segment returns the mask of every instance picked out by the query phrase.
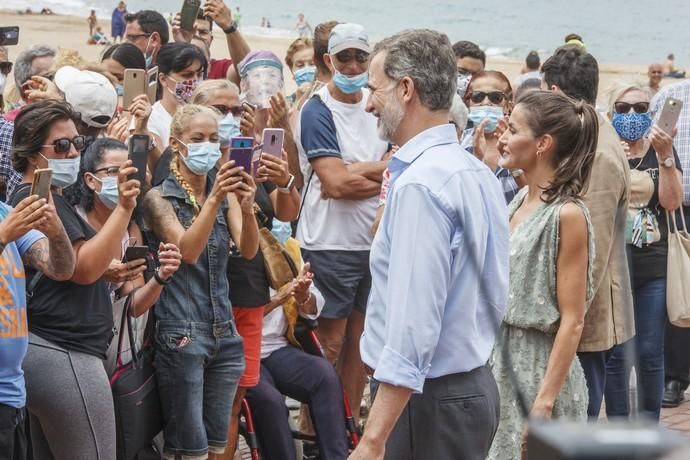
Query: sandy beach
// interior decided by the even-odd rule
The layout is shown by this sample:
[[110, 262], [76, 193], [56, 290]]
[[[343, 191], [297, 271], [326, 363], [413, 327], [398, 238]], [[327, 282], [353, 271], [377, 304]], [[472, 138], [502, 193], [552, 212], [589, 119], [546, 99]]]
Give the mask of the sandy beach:
[[[9, 47], [9, 58], [12, 62], [20, 51], [36, 44], [45, 43], [64, 48], [77, 50], [84, 60], [93, 62], [98, 60], [105, 47], [98, 45], [87, 45], [88, 27], [86, 20], [87, 10], [83, 17], [60, 15], [41, 15], [37, 14], [27, 15], [18, 14], [14, 11], [0, 10], [0, 26], [20, 26], [20, 37], [18, 46]], [[600, 62], [600, 102], [605, 102], [607, 89], [616, 80], [643, 82], [646, 78], [646, 67], [640, 66]], [[272, 51], [283, 60], [291, 39], [247, 35], [246, 38], [252, 49], [267, 49]], [[518, 76], [523, 63], [519, 61], [493, 58], [489, 57], [486, 68], [504, 72], [512, 81]], [[227, 49], [222, 31], [214, 28], [215, 39], [212, 46], [212, 56], [217, 58], [227, 56]], [[99, 19], [99, 24], [106, 34], [110, 34], [110, 20]], [[286, 91], [294, 90], [294, 83], [287, 72], [286, 77]], [[665, 80], [662, 84], [668, 84], [670, 80]]]

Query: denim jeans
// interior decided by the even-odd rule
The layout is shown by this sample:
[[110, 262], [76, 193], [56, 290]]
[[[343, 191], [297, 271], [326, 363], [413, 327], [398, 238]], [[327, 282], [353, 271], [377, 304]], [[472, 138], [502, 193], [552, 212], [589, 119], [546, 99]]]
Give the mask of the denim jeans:
[[308, 354], [292, 346], [286, 346], [274, 352], [262, 362], [259, 384], [248, 390], [247, 399], [250, 404], [262, 452], [262, 458], [266, 460], [295, 460], [295, 449], [288, 421], [288, 412], [283, 394], [308, 404], [316, 432], [320, 455], [322, 460], [345, 460], [349, 454], [345, 430], [345, 417], [342, 386], [334, 367], [324, 358]]
[[607, 417], [626, 417], [630, 414], [629, 399], [629, 384], [631, 368], [635, 366], [637, 378], [638, 413], [642, 416], [656, 420], [659, 418], [664, 388], [664, 337], [667, 319], [666, 304], [666, 278], [660, 278], [635, 287], [633, 292], [636, 336], [624, 344], [614, 347], [607, 361], [607, 370], [605, 396]]
[[157, 325], [155, 367], [164, 420], [165, 455], [178, 454], [192, 457], [203, 456], [208, 452], [221, 453], [225, 448], [227, 441], [228, 422], [232, 403], [239, 379], [244, 369], [244, 359], [242, 341], [232, 321], [212, 324], [195, 322], [159, 321]]

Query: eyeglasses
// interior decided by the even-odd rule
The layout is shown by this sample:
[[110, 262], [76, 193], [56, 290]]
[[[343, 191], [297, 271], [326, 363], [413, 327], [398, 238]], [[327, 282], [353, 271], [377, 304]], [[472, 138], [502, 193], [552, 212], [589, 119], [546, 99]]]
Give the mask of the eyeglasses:
[[103, 172], [105, 172], [107, 176], [115, 176], [119, 174], [120, 168], [119, 166], [112, 166], [108, 167], [105, 167], [97, 169], [93, 172], [94, 175]]
[[7, 75], [11, 72], [13, 65], [13, 63], [8, 61], [3, 61], [5, 62], [0, 62], [0, 73]]
[[614, 105], [615, 112], [623, 114], [629, 113], [632, 108], [637, 114], [647, 113], [649, 110], [650, 103], [646, 102], [639, 102], [632, 104], [624, 102], [616, 102]]
[[141, 38], [149, 38], [152, 34], [143, 33], [141, 34], [127, 34], [125, 37], [126, 41], [130, 42], [134, 42]]
[[473, 103], [478, 104], [484, 101], [488, 97], [489, 101], [494, 104], [500, 104], [506, 99], [506, 95], [502, 92], [498, 91], [489, 92], [477, 91], [471, 91], [469, 98]]
[[342, 63], [348, 63], [355, 59], [359, 63], [366, 63], [369, 58], [369, 53], [362, 50], [356, 49], [351, 49], [345, 50], [335, 54], [337, 60]]
[[233, 117], [238, 117], [242, 115], [245, 109], [241, 106], [237, 106], [231, 107], [221, 104], [216, 105], [212, 105], [212, 107], [219, 111], [225, 117], [228, 113], [232, 113]]
[[53, 144], [44, 145], [41, 147], [53, 147], [55, 152], [55, 153], [62, 154], [70, 152], [70, 145], [74, 145], [75, 149], [81, 151], [85, 146], [85, 136], [81, 135], [77, 135], [73, 139], [65, 138], [61, 138], [54, 141]]

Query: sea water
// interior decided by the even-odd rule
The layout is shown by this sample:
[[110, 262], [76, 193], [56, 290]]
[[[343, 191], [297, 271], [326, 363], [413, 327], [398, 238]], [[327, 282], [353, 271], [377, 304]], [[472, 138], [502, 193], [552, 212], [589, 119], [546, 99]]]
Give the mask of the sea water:
[[[463, 0], [300, 0], [296, 1], [264, 0], [240, 0], [227, 3], [233, 8], [240, 6], [243, 30], [246, 34], [285, 37], [297, 37], [295, 26], [298, 13], [304, 13], [312, 28], [320, 22], [333, 19], [343, 22], [357, 22], [363, 25], [374, 41], [406, 28], [432, 28], [446, 33], [452, 41], [464, 39], [476, 42], [486, 51], [487, 55], [521, 59], [531, 50], [538, 50], [543, 56], [562, 44], [566, 33], [575, 32], [582, 36], [590, 52], [603, 63], [644, 64], [663, 61], [668, 53], [675, 52], [677, 67], [690, 67], [690, 5], [689, 0]], [[91, 8], [96, 9], [99, 17], [108, 18], [117, 4], [116, 0], [1, 0], [0, 8], [23, 10], [30, 6], [35, 13], [45, 6], [58, 13], [87, 16]], [[126, 2], [130, 12], [146, 8], [158, 10], [167, 17], [173, 11], [179, 10], [182, 0], [132, 0]], [[271, 22], [272, 29], [259, 27], [264, 16]]]

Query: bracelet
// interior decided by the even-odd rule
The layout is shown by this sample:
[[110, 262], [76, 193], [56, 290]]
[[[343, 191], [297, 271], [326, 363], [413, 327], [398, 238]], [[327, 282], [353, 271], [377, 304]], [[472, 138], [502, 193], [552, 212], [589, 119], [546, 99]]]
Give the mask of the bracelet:
[[231, 34], [237, 31], [237, 25], [236, 21], [232, 21], [229, 27], [228, 27], [222, 30], [227, 36], [227, 34]]
[[166, 280], [160, 277], [159, 272], [160, 271], [156, 270], [154, 272], [154, 278], [156, 282], [160, 285], [164, 286], [170, 283], [171, 278], [169, 278]]
[[308, 303], [311, 299], [312, 298], [312, 294], [310, 290], [308, 296], [305, 300], [304, 302], [297, 302], [299, 306], [303, 306]]

